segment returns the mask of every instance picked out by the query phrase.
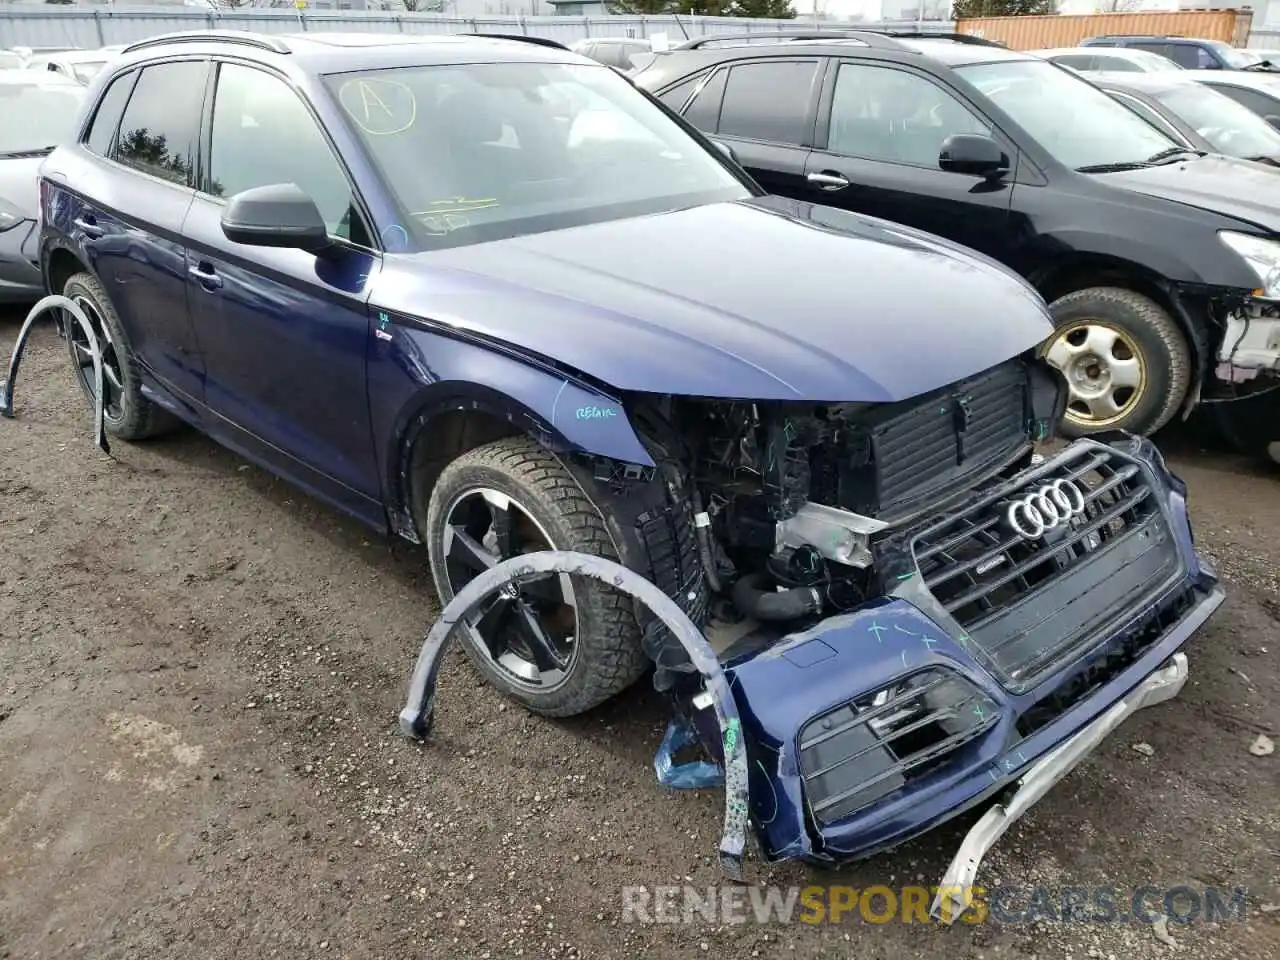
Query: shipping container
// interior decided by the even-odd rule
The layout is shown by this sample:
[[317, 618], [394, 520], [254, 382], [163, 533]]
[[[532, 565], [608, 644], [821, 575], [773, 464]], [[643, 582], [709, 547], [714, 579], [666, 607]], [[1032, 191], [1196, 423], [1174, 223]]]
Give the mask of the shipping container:
[[1083, 40], [1110, 34], [1171, 35], [1224, 41], [1234, 46], [1243, 47], [1247, 44], [1253, 15], [1249, 9], [1192, 10], [1097, 14], [999, 17], [962, 19], [957, 22], [957, 31], [1000, 42], [1015, 51], [1076, 46]]

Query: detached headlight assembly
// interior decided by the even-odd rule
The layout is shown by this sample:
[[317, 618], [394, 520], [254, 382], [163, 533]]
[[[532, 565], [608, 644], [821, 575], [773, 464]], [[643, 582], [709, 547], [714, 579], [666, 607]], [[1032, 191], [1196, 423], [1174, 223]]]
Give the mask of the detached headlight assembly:
[[1280, 300], [1280, 242], [1253, 235], [1228, 231], [1219, 232], [1219, 237], [1225, 245], [1241, 256], [1257, 276], [1260, 285], [1254, 295], [1274, 300]]
[[0, 199], [0, 233], [7, 231], [17, 226], [28, 219], [19, 211]]

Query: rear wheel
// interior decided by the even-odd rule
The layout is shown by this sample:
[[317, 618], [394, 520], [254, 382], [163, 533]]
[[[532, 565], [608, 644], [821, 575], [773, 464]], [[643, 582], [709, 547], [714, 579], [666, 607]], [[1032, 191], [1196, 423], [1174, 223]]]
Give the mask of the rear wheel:
[[[565, 717], [587, 711], [626, 688], [642, 675], [648, 663], [641, 646], [640, 633], [629, 598], [592, 578], [561, 574], [518, 585], [510, 584], [481, 604], [459, 627], [468, 655], [493, 685], [534, 712]], [[427, 510], [428, 550], [440, 602], [444, 605], [481, 571], [513, 556], [550, 549], [570, 550], [619, 559], [601, 516], [563, 465], [545, 449], [527, 438], [506, 438], [468, 452], [446, 466], [432, 490]]]
[[[85, 312], [102, 354], [104, 426], [109, 435], [125, 440], [140, 440], [169, 431], [179, 424], [176, 418], [144, 397], [141, 391], [141, 377], [137, 363], [125, 337], [117, 315], [99, 281], [91, 274], [83, 272], [70, 277], [61, 292]], [[96, 401], [96, 388], [92, 353], [87, 336], [77, 321], [67, 313], [63, 315], [63, 325], [76, 379], [92, 406]]]
[[1190, 383], [1191, 355], [1184, 335], [1169, 313], [1149, 298], [1128, 289], [1099, 287], [1076, 291], [1055, 301], [1050, 307], [1057, 331], [1042, 349], [1046, 359], [1063, 372], [1070, 392], [1061, 432], [1076, 437], [1107, 430], [1124, 430], [1138, 434], [1152, 434], [1171, 419], [1185, 398]]

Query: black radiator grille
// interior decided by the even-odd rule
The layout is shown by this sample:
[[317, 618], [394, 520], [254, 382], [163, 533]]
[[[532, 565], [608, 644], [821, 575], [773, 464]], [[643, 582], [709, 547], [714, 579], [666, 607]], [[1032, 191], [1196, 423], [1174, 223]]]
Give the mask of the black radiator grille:
[[838, 504], [846, 508], [892, 521], [1011, 460], [1019, 450], [1031, 445], [1031, 422], [1029, 372], [1024, 362], [1015, 359], [924, 398], [888, 406], [864, 423], [846, 447], [852, 453], [840, 471]]
[[815, 821], [822, 825], [840, 820], [873, 803], [945, 761], [946, 756], [993, 725], [999, 716], [995, 702], [966, 679], [948, 669], [930, 668], [914, 674], [877, 693], [868, 694], [808, 721], [799, 734], [799, 760], [807, 804]]
[[[912, 549], [925, 586], [966, 632], [966, 641], [1007, 688], [1025, 690], [1075, 652], [1092, 643], [1118, 611], [1166, 585], [1182, 571], [1180, 556], [1146, 475], [1137, 464], [1106, 449], [1093, 446], [1019, 487], [990, 496], [915, 537]], [[1031, 539], [1011, 529], [1007, 510], [1019, 500], [1061, 479], [1075, 484], [1083, 502], [1083, 513]]]

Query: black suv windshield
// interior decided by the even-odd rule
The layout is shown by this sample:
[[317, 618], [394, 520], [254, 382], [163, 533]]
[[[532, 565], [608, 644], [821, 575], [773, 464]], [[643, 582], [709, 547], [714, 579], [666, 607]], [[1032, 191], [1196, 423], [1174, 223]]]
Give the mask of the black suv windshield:
[[1019, 60], [957, 67], [955, 71], [1003, 110], [1057, 161], [1074, 169], [1140, 164], [1178, 145], [1172, 140], [1091, 83], [1044, 60]]
[[[717, 159], [612, 69], [598, 65], [503, 63], [418, 67], [329, 76], [325, 82], [367, 148], [403, 211], [405, 238], [412, 247], [429, 250], [746, 197], [751, 191]], [[391, 250], [401, 246], [383, 233]]]

